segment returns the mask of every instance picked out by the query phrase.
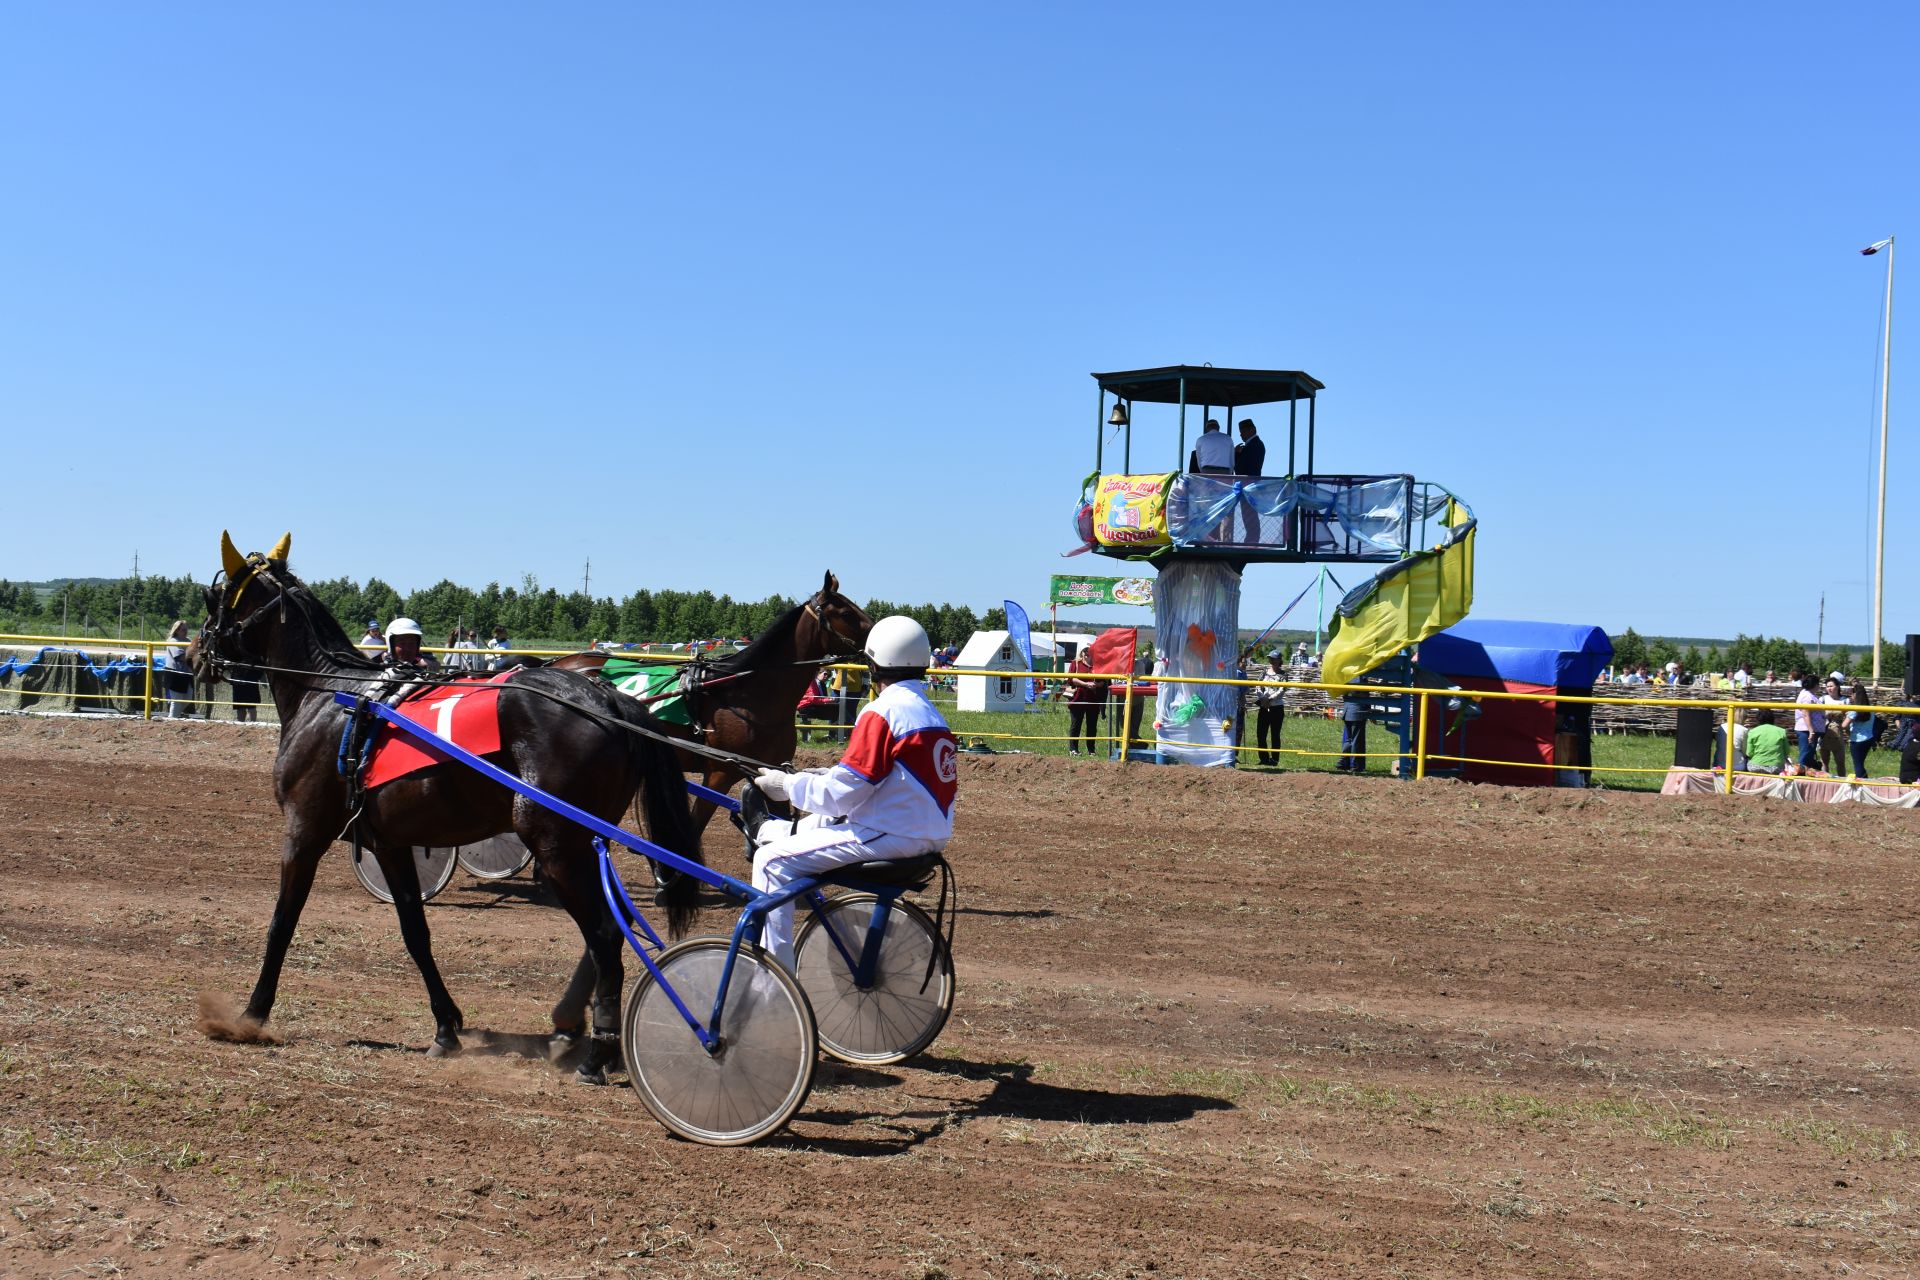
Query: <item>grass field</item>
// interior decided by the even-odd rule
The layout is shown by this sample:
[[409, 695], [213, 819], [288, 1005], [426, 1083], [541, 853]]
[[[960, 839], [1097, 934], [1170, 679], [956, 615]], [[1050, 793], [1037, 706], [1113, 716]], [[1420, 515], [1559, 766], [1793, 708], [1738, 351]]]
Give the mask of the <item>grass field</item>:
[[[1068, 755], [1068, 716], [1064, 704], [1044, 704], [1031, 712], [958, 712], [950, 695], [938, 700], [963, 744], [978, 740], [999, 753], [1018, 751], [1054, 755]], [[1658, 791], [1673, 760], [1673, 738], [1640, 734], [1601, 735], [1594, 737], [1595, 782], [1609, 789]], [[1277, 766], [1254, 765], [1251, 745], [1242, 745], [1241, 767], [1261, 771], [1331, 771], [1340, 754], [1339, 722], [1316, 716], [1289, 716], [1286, 722], [1282, 763]], [[1385, 774], [1390, 768], [1393, 738], [1377, 726], [1369, 733], [1370, 772]], [[1868, 757], [1871, 776], [1896, 777], [1900, 760], [1895, 752], [1877, 749]], [[1252, 743], [1252, 727], [1249, 723], [1244, 742]]]

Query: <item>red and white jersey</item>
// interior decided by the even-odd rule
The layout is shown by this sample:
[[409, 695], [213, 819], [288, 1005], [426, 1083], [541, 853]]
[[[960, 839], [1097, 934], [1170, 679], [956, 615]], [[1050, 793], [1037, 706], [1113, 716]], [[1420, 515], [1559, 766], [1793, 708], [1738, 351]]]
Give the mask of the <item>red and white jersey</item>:
[[844, 759], [826, 771], [795, 774], [789, 789], [794, 804], [807, 812], [848, 819], [862, 839], [883, 833], [945, 844], [952, 834], [952, 812], [957, 790], [957, 742], [941, 714], [927, 698], [924, 681], [889, 684], [862, 712], [855, 723]]

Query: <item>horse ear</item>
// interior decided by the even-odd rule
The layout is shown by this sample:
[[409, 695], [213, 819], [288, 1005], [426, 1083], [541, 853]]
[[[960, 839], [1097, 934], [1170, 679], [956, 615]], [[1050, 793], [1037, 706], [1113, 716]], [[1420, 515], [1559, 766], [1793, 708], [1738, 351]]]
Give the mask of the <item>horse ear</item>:
[[223, 531], [221, 550], [224, 570], [230, 578], [245, 568], [246, 562], [244, 557], [237, 549], [232, 540], [228, 531]]
[[268, 560], [285, 562], [290, 552], [290, 542], [291, 536], [290, 531], [283, 534], [282, 538], [275, 544], [268, 554]]
[[822, 591], [826, 593], [837, 593], [839, 587], [838, 580], [831, 570], [827, 570], [825, 574]]

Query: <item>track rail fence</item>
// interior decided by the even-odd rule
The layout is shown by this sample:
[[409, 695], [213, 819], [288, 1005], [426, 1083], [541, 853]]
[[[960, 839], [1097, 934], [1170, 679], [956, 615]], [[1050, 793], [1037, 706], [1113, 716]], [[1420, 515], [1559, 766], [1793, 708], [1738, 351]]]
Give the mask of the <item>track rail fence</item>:
[[[1672, 765], [1599, 760], [1600, 745], [1616, 736], [1647, 742], [1672, 735], [1676, 713], [1683, 708], [1711, 709], [1728, 739], [1746, 710], [1795, 710], [1791, 690], [1767, 688], [1744, 691], [1674, 689], [1656, 696], [1566, 696], [1441, 688], [1327, 684], [1311, 680], [1182, 678], [1179, 685], [1231, 685], [1243, 689], [1241, 724], [1233, 726], [1231, 749], [1244, 766], [1275, 756], [1310, 769], [1340, 757], [1384, 762], [1388, 772], [1419, 778], [1472, 763], [1508, 768], [1665, 778]], [[196, 683], [186, 695], [169, 689], [166, 641], [77, 639], [70, 637], [0, 635], [0, 711], [138, 716], [233, 718], [233, 705], [216, 687]], [[1067, 703], [1057, 695], [1072, 673], [948, 668], [930, 672], [931, 695], [946, 708], [957, 736], [971, 744], [1032, 744], [1043, 753], [1065, 754], [1077, 740], [1063, 732]], [[1440, 752], [1430, 747], [1435, 698], [1468, 702], [1522, 701], [1591, 706], [1596, 759], [1590, 764], [1501, 760]], [[1373, 700], [1411, 694], [1415, 728], [1410, 749], [1352, 752], [1325, 741], [1344, 693], [1366, 693]], [[1183, 745], [1160, 737], [1136, 698], [1108, 696], [1095, 737], [1103, 755], [1125, 761], [1134, 757], [1120, 742], [1136, 749]], [[958, 677], [1007, 678], [1031, 678], [1041, 693], [1028, 711], [966, 712], [956, 709]], [[1263, 689], [1283, 691], [1287, 725], [1305, 725], [1312, 744], [1262, 748], [1243, 741], [1254, 710], [1244, 695]], [[838, 713], [828, 720], [802, 718], [796, 723], [804, 739], [844, 740], [861, 698], [847, 693], [837, 700]], [[478, 651], [483, 671], [498, 657], [556, 657], [580, 651], [564, 647]], [[620, 655], [670, 663], [691, 661], [684, 653], [620, 650]], [[1731, 768], [1731, 753], [1723, 753], [1719, 789], [1731, 793], [1737, 776], [1751, 776]], [[1143, 682], [1149, 677], [1082, 673], [1078, 677], [1112, 684]], [[844, 684], [858, 683], [865, 666], [847, 662], [827, 669], [847, 673]], [[1920, 715], [1920, 707], [1875, 704], [1882, 716]], [[476, 651], [427, 647], [425, 651], [465, 659]], [[259, 706], [262, 721], [273, 722], [270, 696]], [[36, 665], [57, 679], [28, 680]], [[1846, 709], [1829, 705], [1812, 709], [1835, 714]]]

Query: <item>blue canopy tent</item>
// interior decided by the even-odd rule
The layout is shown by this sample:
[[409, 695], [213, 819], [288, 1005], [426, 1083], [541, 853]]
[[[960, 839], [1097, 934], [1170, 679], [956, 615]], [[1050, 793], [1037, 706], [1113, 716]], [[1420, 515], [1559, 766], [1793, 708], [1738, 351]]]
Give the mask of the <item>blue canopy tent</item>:
[[[1611, 640], [1601, 628], [1587, 625], [1469, 618], [1421, 642], [1418, 661], [1422, 671], [1442, 676], [1465, 690], [1538, 694], [1538, 700], [1492, 700], [1481, 702], [1482, 716], [1474, 722], [1472, 757], [1492, 763], [1466, 763], [1461, 775], [1469, 780], [1521, 785], [1554, 785], [1557, 773], [1580, 770], [1582, 784], [1591, 765], [1591, 707], [1586, 704], [1562, 705], [1553, 696], [1591, 696], [1595, 680], [1613, 657]], [[1467, 755], [1458, 727], [1449, 731], [1444, 754]], [[1559, 765], [1558, 769], [1516, 767], [1512, 765]]]

